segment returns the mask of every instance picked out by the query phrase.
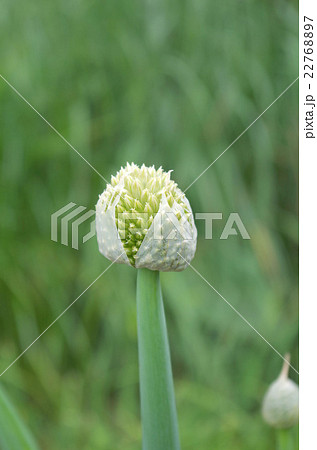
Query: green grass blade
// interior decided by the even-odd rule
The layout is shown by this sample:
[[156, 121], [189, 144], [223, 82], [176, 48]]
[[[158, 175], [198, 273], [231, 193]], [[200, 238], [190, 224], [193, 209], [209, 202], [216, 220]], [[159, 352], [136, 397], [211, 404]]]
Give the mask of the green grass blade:
[[151, 271], [147, 269], [138, 269], [137, 290], [137, 310], [138, 332], [139, 363], [140, 377], [141, 409], [143, 440], [143, 450], [176, 450], [180, 449], [175, 401], [169, 348], [163, 303], [161, 293], [159, 272]]
[[36, 450], [38, 449], [29, 432], [23, 422], [22, 422], [6, 394], [5, 394], [0, 387], [0, 446], [1, 450]]

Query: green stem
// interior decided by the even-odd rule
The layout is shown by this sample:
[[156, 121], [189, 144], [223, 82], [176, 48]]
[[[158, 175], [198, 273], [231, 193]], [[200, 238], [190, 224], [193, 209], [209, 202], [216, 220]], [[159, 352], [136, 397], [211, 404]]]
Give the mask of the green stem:
[[160, 284], [159, 272], [143, 269], [138, 269], [137, 288], [137, 311], [138, 333], [139, 364], [140, 378], [141, 409], [143, 440], [143, 450], [179, 450], [180, 446], [178, 432], [177, 417], [174, 393], [171, 363], [163, 303]]
[[293, 431], [290, 429], [278, 429], [280, 430], [276, 430], [277, 444], [277, 450], [295, 450], [294, 439], [294, 437], [291, 431]]

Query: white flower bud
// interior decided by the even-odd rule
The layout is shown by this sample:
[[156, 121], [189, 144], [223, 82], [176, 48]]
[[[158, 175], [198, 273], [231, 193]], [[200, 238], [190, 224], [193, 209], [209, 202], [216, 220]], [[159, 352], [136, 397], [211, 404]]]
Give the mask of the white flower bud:
[[196, 248], [197, 233], [191, 208], [185, 195], [170, 178], [170, 172], [164, 172], [161, 167], [156, 171], [154, 166], [149, 168], [143, 165], [140, 169], [137, 165], [127, 163], [126, 167], [121, 169], [116, 176], [111, 178], [111, 182], [100, 196], [96, 208], [96, 228], [99, 250], [104, 256], [113, 261], [130, 265], [136, 268], [145, 268], [162, 271], [179, 271], [184, 270], [193, 258]]
[[288, 378], [289, 361], [289, 354], [284, 357], [288, 362], [284, 362], [283, 368], [279, 377], [271, 384], [264, 397], [262, 408], [262, 414], [265, 421], [270, 425], [276, 428], [288, 428], [298, 423], [299, 409], [299, 394], [298, 385], [293, 381]]

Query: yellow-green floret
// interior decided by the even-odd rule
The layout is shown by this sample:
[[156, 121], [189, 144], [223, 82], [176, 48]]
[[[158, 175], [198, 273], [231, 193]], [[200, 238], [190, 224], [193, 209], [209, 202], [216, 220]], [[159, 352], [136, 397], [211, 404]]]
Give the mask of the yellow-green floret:
[[[105, 193], [105, 211], [120, 194], [120, 198], [115, 208], [115, 220], [121, 241], [131, 264], [135, 267], [135, 256], [139, 249], [146, 234], [152, 223], [155, 216], [159, 210], [162, 195], [165, 194], [169, 206], [172, 207], [175, 201], [182, 207], [188, 220], [191, 214], [184, 200], [186, 195], [178, 188], [176, 183], [170, 179], [170, 172], [164, 172], [162, 168], [146, 167], [144, 164], [140, 167], [133, 163], [128, 163], [126, 167], [121, 169], [116, 175], [111, 177], [111, 184], [108, 184]], [[180, 220], [181, 216], [178, 211], [175, 216]]]

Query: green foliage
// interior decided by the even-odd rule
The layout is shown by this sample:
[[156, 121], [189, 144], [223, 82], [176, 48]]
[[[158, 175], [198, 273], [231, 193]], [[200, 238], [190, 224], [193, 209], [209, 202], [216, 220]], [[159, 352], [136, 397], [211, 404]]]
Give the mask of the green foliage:
[[[248, 0], [243, 2], [215, 0], [109, 1], [93, 2], [78, 0], [49, 2], [4, 0], [0, 14], [1, 72], [107, 179], [129, 160], [174, 170], [172, 176], [183, 191], [297, 76], [297, 2]], [[197, 221], [199, 240], [193, 266], [283, 354], [291, 350], [293, 366], [298, 367], [297, 188], [297, 88], [296, 83], [186, 192], [194, 212], [222, 212], [224, 220], [214, 221], [212, 241], [203, 240], [203, 221]], [[1, 165], [2, 186], [0, 191], [2, 248], [0, 254], [1, 337], [0, 362], [3, 371], [109, 264], [98, 252], [95, 238], [75, 250], [50, 240], [50, 215], [71, 201], [92, 209], [104, 187], [103, 180], [0, 79]], [[136, 270], [116, 264], [94, 285], [0, 379], [42, 449], [137, 450], [141, 446], [135, 292]], [[266, 450], [276, 445], [274, 432], [261, 421], [260, 404], [265, 391], [280, 369], [280, 358], [189, 268], [184, 272], [161, 275], [172, 357], [182, 449], [217, 450]], [[248, 241], [234, 235], [223, 241], [218, 238], [231, 211], [238, 211], [252, 239]], [[84, 224], [82, 232], [88, 232], [89, 224]], [[297, 382], [295, 372], [289, 374]]]
[[1, 388], [0, 390], [0, 448], [3, 450], [36, 450], [37, 448], [32, 437], [26, 427], [20, 419], [15, 409], [8, 398]]

